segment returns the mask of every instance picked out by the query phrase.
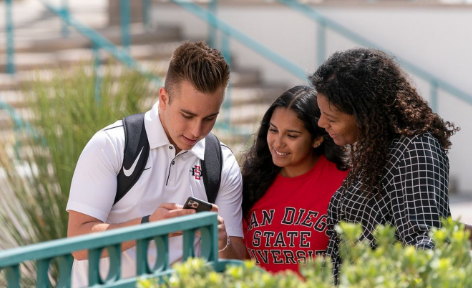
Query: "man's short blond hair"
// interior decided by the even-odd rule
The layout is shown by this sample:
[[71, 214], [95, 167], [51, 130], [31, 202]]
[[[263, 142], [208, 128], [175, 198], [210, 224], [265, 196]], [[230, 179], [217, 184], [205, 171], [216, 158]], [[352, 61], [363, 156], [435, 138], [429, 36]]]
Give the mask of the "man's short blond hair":
[[180, 83], [187, 80], [196, 89], [200, 92], [205, 93], [213, 93], [222, 87], [226, 89], [229, 79], [230, 71], [229, 66], [219, 51], [208, 46], [203, 42], [185, 42], [173, 52], [167, 73], [165, 83], [165, 88], [171, 96]]

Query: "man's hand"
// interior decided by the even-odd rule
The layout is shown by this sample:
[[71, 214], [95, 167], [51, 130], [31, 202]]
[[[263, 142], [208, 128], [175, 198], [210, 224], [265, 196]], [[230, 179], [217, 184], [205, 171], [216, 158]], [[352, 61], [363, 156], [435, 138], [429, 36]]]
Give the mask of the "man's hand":
[[[141, 218], [137, 218], [123, 223], [111, 224], [105, 223], [93, 217], [74, 211], [69, 211], [68, 237], [81, 235], [109, 230], [137, 225], [141, 224]], [[181, 216], [185, 215], [194, 214], [196, 210], [190, 209], [183, 209], [183, 206], [175, 203], [164, 203], [158, 207], [150, 217], [149, 221], [157, 221]], [[73, 252], [73, 256], [78, 260], [83, 260], [87, 259], [87, 250], [77, 251]], [[122, 252], [136, 245], [135, 241], [129, 241], [122, 244]], [[168, 235], [171, 237], [181, 235], [183, 232], [178, 232]], [[107, 256], [106, 252], [101, 256]]]
[[[218, 250], [224, 249], [227, 244], [228, 235], [227, 235], [225, 226], [224, 221], [224, 219], [219, 215], [217, 216], [218, 222]], [[214, 204], [211, 205], [213, 206], [211, 212], [217, 212], [218, 214], [218, 206]]]
[[187, 215], [194, 214], [196, 211], [193, 209], [183, 209], [183, 206], [178, 204], [172, 203], [163, 203], [155, 210], [153, 214], [150, 215], [150, 222], [162, 220]]
[[[181, 216], [188, 215], [196, 213], [197, 212], [193, 209], [183, 209], [183, 206], [178, 204], [172, 203], [164, 203], [159, 206], [149, 218], [150, 222], [163, 220]], [[182, 231], [178, 231], [169, 234], [169, 237], [173, 237], [182, 235]]]

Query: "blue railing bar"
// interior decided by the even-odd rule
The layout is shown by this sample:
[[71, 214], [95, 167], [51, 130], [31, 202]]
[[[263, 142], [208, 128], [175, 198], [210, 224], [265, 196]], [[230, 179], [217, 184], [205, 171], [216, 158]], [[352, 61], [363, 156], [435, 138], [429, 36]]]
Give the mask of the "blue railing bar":
[[98, 248], [128, 241], [148, 238], [168, 234], [176, 231], [201, 228], [201, 227], [213, 225], [217, 226], [217, 213], [213, 212], [203, 212], [195, 214], [164, 220], [143, 225], [139, 225], [102, 232], [74, 237], [55, 240], [12, 249], [4, 251], [0, 251], [0, 268], [17, 264], [26, 261], [34, 259], [42, 259], [54, 257], [70, 253], [72, 251]]
[[430, 82], [431, 83], [435, 83], [438, 89], [440, 89], [465, 102], [470, 105], [472, 105], [472, 97], [471, 95], [456, 87], [447, 82], [432, 75], [428, 73], [414, 65], [400, 58], [396, 57], [400, 63], [405, 69], [409, 70], [413, 73]]
[[0, 99], [0, 110], [2, 110], [6, 112], [14, 122], [14, 129], [16, 130], [25, 128], [29, 135], [33, 135], [38, 142], [39, 138], [39, 134], [34, 127], [31, 126], [29, 122], [25, 121], [17, 112], [14, 107], [6, 103]]
[[[125, 64], [129, 67], [134, 69], [143, 75], [152, 79], [152, 82], [159, 86], [162, 86], [162, 79], [156, 75], [148, 71], [138, 62], [131, 57], [127, 51], [116, 46], [90, 27], [84, 25], [77, 21], [70, 14], [69, 18], [70, 26], [74, 27], [75, 29], [89, 39], [95, 44], [109, 53], [114, 57]], [[46, 6], [50, 10], [56, 14], [64, 21], [67, 21], [62, 16], [59, 9], [50, 4], [44, 0], [38, 0]]]
[[17, 127], [21, 128], [26, 127], [26, 126], [22, 118], [16, 111], [12, 106], [4, 102], [0, 99], [0, 109], [6, 111], [10, 116], [14, 123], [15, 127]]
[[[347, 38], [364, 46], [387, 51], [378, 45], [363, 37], [349, 29], [320, 14], [311, 7], [293, 0], [276, 0], [279, 2], [298, 11], [319, 23], [324, 23], [331, 29], [337, 32]], [[427, 72], [421, 68], [399, 57], [395, 57], [403, 67], [427, 81], [432, 82], [436, 82], [439, 88], [455, 96], [469, 104], [472, 105], [472, 96], [457, 88], [443, 80], [440, 79], [432, 74]]]
[[129, 52], [131, 39], [130, 41], [130, 5], [129, 0], [120, 0], [120, 12], [121, 34], [121, 40], [122, 46], [125, 50]]
[[6, 16], [6, 33], [7, 63], [6, 72], [9, 74], [15, 74], [14, 57], [14, 46], [13, 27], [12, 4], [12, 0], [6, 0], [5, 4], [6, 4], [5, 10]]
[[294, 75], [305, 81], [307, 76], [305, 70], [289, 61], [283, 57], [267, 48], [243, 33], [237, 30], [224, 22], [207, 10], [191, 2], [179, 0], [170, 0], [173, 2], [184, 8], [203, 20], [209, 22], [214, 27], [224, 33], [232, 37], [238, 41], [244, 44], [249, 48], [272, 61]]
[[[214, 48], [218, 49], [217, 42], [217, 29], [210, 24], [210, 20], [207, 21], [208, 25], [208, 39], [207, 41], [209, 46]], [[208, 4], [208, 10], [215, 15], [217, 15], [217, 0], [210, 0]]]
[[143, 16], [143, 23], [145, 30], [149, 32], [151, 30], [152, 26], [151, 19], [151, 15], [152, 5], [151, 0], [142, 0], [142, 6], [143, 12], [142, 10]]
[[[68, 19], [70, 14], [69, 11], [69, 5], [68, 0], [62, 0], [62, 13], [65, 19]], [[68, 20], [62, 22], [62, 26], [61, 33], [62, 31], [62, 36], [66, 38], [67, 37], [70, 35], [69, 26], [68, 28], [69, 22]]]
[[[31, 126], [28, 122], [24, 121], [22, 118], [12, 106], [4, 102], [0, 99], [0, 110], [2, 110], [6, 112], [14, 122], [14, 131], [17, 131], [21, 129], [25, 129], [28, 133], [29, 135], [33, 135], [34, 138], [37, 142], [40, 139], [39, 134], [35, 128]], [[18, 149], [21, 145], [20, 141], [17, 140], [14, 145], [15, 149], [14, 150], [16, 154], [17, 159], [21, 159], [19, 154]]]

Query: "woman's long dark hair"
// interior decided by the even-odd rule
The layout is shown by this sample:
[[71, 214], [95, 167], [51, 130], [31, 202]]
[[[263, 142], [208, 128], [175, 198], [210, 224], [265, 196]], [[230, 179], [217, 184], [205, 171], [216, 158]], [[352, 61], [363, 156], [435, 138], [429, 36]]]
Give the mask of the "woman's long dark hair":
[[318, 93], [323, 94], [329, 102], [340, 111], [354, 116], [360, 132], [359, 138], [356, 144], [351, 146], [350, 160], [352, 167], [344, 185], [351, 185], [356, 181], [360, 180], [362, 184], [361, 190], [370, 194], [376, 190], [380, 193], [383, 170], [389, 159], [389, 147], [393, 139], [403, 136], [408, 137], [429, 132], [436, 138], [444, 149], [449, 149], [451, 145], [449, 138], [458, 130], [452, 123], [445, 121], [436, 114], [421, 97], [410, 82], [407, 76], [396, 63], [393, 58], [381, 51], [363, 48], [334, 53], [325, 63], [324, 62], [310, 78]]
[[306, 86], [295, 86], [282, 94], [270, 107], [264, 115], [252, 146], [245, 155], [245, 159], [242, 170], [243, 184], [243, 215], [246, 215], [253, 206], [265, 193], [275, 179], [281, 168], [273, 164], [271, 154], [268, 146], [267, 137], [270, 120], [275, 109], [279, 107], [289, 109], [295, 112], [311, 135], [313, 140], [323, 135], [324, 139], [321, 145], [314, 149], [315, 153], [319, 155], [324, 154], [327, 159], [336, 164], [339, 170], [346, 170], [347, 166], [342, 148], [336, 145], [323, 128], [318, 127], [317, 123], [320, 113], [316, 101], [316, 92], [312, 87]]

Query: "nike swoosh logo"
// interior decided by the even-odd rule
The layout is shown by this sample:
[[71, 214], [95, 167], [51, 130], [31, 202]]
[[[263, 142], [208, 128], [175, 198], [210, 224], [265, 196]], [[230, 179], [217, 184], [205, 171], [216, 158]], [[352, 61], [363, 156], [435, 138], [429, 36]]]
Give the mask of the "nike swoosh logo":
[[129, 169], [125, 169], [124, 165], [123, 168], [124, 175], [128, 177], [132, 175], [136, 167], [138, 161], [140, 157], [144, 147], [143, 146], [140, 152], [135, 160], [133, 164]]

